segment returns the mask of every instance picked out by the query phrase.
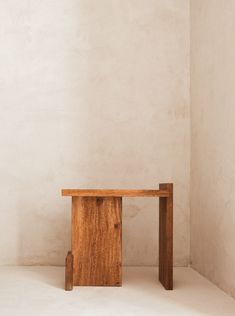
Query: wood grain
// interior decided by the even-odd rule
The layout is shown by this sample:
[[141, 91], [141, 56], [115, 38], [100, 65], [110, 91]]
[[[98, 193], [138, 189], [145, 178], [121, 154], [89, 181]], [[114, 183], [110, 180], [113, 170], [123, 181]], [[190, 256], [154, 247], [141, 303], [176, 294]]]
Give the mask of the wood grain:
[[65, 290], [67, 291], [71, 291], [73, 288], [73, 255], [71, 251], [69, 251], [67, 255], [65, 265], [66, 265], [65, 276]]
[[103, 189], [62, 189], [62, 196], [67, 196], [98, 197], [168, 197], [169, 193], [167, 189], [153, 190], [123, 190]]
[[122, 230], [122, 199], [119, 197], [107, 197], [103, 198], [97, 197], [76, 197], [72, 196], [72, 252], [74, 257], [73, 276], [73, 284], [87, 286], [121, 286], [122, 244], [122, 240], [121, 236]]
[[166, 197], [160, 197], [159, 202], [159, 279], [163, 286], [168, 290], [173, 290], [173, 184], [167, 184], [160, 184], [159, 188], [163, 190], [168, 190], [170, 196]]

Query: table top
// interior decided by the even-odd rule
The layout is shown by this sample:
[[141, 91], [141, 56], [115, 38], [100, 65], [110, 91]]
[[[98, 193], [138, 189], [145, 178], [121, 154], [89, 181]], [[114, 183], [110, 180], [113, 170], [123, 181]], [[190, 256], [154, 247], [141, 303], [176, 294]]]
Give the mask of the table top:
[[169, 192], [170, 191], [161, 189], [162, 190], [152, 189], [146, 189], [142, 190], [138, 189], [133, 189], [129, 190], [125, 189], [62, 189], [62, 196], [70, 196], [91, 197], [167, 197], [169, 196]]

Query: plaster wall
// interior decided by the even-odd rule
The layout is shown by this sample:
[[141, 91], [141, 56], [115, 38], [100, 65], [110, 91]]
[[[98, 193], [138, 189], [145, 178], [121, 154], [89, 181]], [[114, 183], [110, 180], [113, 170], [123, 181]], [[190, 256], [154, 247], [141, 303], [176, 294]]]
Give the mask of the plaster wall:
[[234, 104], [235, 96], [234, 84], [235, 80], [235, 39], [234, 35], [235, 23], [235, 2], [231, 0], [226, 1], [204, 0], [191, 1], [191, 112], [192, 116], [191, 187], [191, 254], [192, 266], [198, 271], [223, 289], [235, 297], [235, 254], [234, 250], [235, 240], [235, 138], [235, 108]]
[[[63, 265], [66, 253], [70, 248], [70, 199], [60, 197], [60, 188], [157, 188], [160, 182], [175, 182], [174, 244], [175, 266], [186, 266], [189, 261], [189, 197], [190, 135], [189, 112], [189, 0], [118, 0], [59, 0], [20, 0], [0, 1], [0, 91], [1, 122], [0, 127], [0, 146], [1, 150], [0, 169], [1, 178], [0, 185], [0, 264], [40, 264]], [[158, 201], [153, 199], [125, 199], [124, 203], [123, 252], [125, 265], [156, 265], [158, 261]]]

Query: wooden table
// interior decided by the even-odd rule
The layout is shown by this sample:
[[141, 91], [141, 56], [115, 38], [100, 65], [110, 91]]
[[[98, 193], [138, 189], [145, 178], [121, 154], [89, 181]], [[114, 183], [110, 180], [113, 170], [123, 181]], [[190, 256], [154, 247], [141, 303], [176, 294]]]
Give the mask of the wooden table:
[[62, 196], [72, 196], [72, 228], [71, 249], [66, 258], [65, 290], [73, 290], [73, 285], [84, 286], [121, 286], [122, 282], [122, 198], [127, 197], [159, 197], [159, 279], [163, 286], [168, 290], [173, 290], [173, 183], [159, 184], [159, 190], [103, 190], [62, 189]]

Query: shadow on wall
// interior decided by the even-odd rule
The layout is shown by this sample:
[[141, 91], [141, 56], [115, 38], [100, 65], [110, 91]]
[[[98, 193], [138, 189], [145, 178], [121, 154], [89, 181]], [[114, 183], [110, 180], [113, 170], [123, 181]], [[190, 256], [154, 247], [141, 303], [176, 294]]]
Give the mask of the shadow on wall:
[[17, 264], [22, 265], [63, 265], [65, 261], [65, 253], [70, 247], [69, 237], [71, 233], [70, 228], [70, 210], [65, 203], [61, 203], [58, 201], [59, 195], [54, 196], [54, 201], [51, 201], [51, 196], [45, 194], [45, 199], [44, 203], [37, 203], [37, 196], [40, 194], [35, 194], [35, 198], [30, 200], [35, 200], [35, 203], [29, 204], [29, 199], [25, 199], [25, 203], [20, 202], [19, 209], [23, 211], [19, 215], [19, 222], [20, 228], [18, 240], [18, 260]]

